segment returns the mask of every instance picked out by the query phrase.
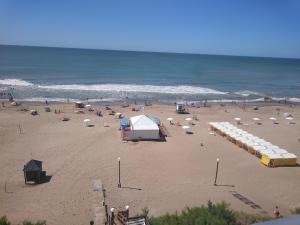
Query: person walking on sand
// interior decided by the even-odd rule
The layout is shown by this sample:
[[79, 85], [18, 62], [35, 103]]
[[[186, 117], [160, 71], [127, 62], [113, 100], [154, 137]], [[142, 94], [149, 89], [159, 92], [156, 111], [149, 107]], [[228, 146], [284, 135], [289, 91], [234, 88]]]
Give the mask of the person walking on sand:
[[279, 211], [278, 206], [276, 206], [273, 213], [274, 213], [274, 217], [276, 218], [280, 218], [281, 216]]

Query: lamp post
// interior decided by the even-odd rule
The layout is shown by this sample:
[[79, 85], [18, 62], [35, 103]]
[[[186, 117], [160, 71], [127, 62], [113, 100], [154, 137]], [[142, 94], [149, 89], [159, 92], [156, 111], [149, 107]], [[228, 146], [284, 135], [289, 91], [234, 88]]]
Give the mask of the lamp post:
[[118, 176], [119, 174], [118, 188], [121, 188], [121, 172], [120, 161], [120, 157], [118, 157], [118, 167], [119, 171], [118, 169], [119, 173]]
[[111, 208], [110, 210], [111, 212], [110, 225], [113, 225], [114, 223], [114, 208]]
[[129, 205], [126, 205], [125, 208], [126, 216], [127, 221], [129, 217]]
[[216, 173], [215, 178], [214, 185], [217, 186], [217, 179], [218, 173], [219, 161], [220, 161], [218, 157], [217, 160]]

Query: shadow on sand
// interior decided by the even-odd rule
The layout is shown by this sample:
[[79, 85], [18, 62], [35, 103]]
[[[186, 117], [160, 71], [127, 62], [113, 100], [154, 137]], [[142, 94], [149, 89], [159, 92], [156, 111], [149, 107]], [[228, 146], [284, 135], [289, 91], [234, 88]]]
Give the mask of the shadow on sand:
[[121, 188], [126, 189], [137, 190], [141, 191], [142, 189], [141, 188], [133, 187], [126, 186], [122, 186]]

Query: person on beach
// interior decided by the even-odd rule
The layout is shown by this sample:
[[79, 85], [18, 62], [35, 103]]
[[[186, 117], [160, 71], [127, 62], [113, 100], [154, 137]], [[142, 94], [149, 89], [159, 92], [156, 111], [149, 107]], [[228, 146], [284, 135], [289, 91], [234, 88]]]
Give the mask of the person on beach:
[[274, 213], [274, 217], [276, 218], [280, 218], [281, 216], [279, 211], [278, 206], [276, 206], [273, 213]]

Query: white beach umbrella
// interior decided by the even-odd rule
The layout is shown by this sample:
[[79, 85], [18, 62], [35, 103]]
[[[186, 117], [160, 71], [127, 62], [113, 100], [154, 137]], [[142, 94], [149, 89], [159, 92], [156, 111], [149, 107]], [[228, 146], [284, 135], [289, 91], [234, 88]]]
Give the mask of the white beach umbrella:
[[292, 122], [293, 118], [294, 117], [287, 117], [284, 119], [289, 120], [289, 124], [294, 124], [294, 122]]
[[189, 121], [193, 120], [191, 119], [193, 118], [187, 118], [184, 120]]
[[85, 124], [85, 126], [89, 126], [90, 125], [90, 121], [92, 120], [89, 119], [84, 119], [83, 121]]
[[117, 117], [118, 116], [122, 114], [119, 112], [116, 113]]
[[89, 104], [87, 105], [84, 106], [86, 107], [91, 107], [91, 105]]
[[251, 119], [255, 120], [253, 121], [260, 121], [260, 119], [255, 117]]
[[188, 126], [183, 126], [181, 127], [185, 130], [191, 128]]
[[283, 115], [285, 117], [292, 117], [292, 115], [290, 113], [286, 112], [284, 112]]
[[175, 120], [172, 118], [167, 118], [168, 122], [169, 121]]
[[274, 117], [270, 117], [269, 119], [273, 121], [274, 124], [277, 123], [277, 119]]
[[241, 118], [236, 117], [236, 118], [233, 119], [235, 120], [237, 124], [240, 124]]

